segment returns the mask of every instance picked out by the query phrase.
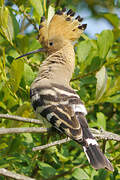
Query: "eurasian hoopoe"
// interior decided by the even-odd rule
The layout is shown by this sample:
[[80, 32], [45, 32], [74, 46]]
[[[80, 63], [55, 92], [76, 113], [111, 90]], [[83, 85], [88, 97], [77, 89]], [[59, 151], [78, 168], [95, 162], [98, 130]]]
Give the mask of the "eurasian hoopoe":
[[87, 24], [81, 24], [82, 19], [80, 16], [74, 17], [75, 13], [71, 9], [66, 12], [64, 8], [62, 11], [58, 10], [51, 20], [49, 24], [47, 24], [47, 20], [43, 17], [41, 19], [41, 24], [39, 27], [39, 40], [44, 48], [28, 53], [19, 57], [19, 58], [29, 54], [38, 52], [42, 51], [46, 51], [48, 56], [41, 65], [38, 76], [31, 85], [30, 94], [31, 99], [34, 110], [45, 118], [57, 129], [64, 133], [69, 137], [77, 142], [83, 146], [83, 149], [91, 165], [96, 169], [105, 168], [109, 170], [113, 171], [113, 168], [111, 164], [101, 151], [97, 142], [89, 130], [87, 121], [85, 117], [87, 113], [86, 109], [79, 97], [76, 93], [70, 86], [70, 81], [72, 77], [72, 73], [74, 72], [75, 62], [75, 54], [74, 49], [73, 42], [77, 40], [85, 29]]

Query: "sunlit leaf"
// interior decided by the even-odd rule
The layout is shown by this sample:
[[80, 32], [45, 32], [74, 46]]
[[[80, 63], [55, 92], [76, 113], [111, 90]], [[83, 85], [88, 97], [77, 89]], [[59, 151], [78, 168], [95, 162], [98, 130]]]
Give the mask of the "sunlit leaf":
[[65, 162], [69, 160], [69, 157], [66, 157], [62, 155], [62, 154], [57, 151], [56, 153], [59, 158], [61, 162]]
[[1, 143], [3, 144], [0, 144], [0, 150], [5, 148], [9, 146], [5, 143]]
[[110, 97], [107, 98], [106, 102], [115, 103], [116, 103], [120, 104], [120, 94]]
[[81, 62], [85, 61], [85, 60], [89, 53], [91, 49], [91, 44], [89, 40], [85, 40], [87, 41], [83, 41], [78, 44], [77, 49], [77, 53], [79, 62]]
[[105, 67], [103, 66], [96, 74], [97, 83], [96, 86], [96, 101], [98, 101], [103, 95], [106, 89], [107, 81], [107, 73]]
[[48, 164], [47, 163], [39, 162], [38, 163], [40, 170], [41, 168], [41, 173], [40, 174], [45, 178], [47, 178], [54, 175], [56, 172], [55, 168], [54, 168]]
[[72, 174], [73, 177], [78, 180], [87, 179], [89, 179], [89, 177], [86, 172], [82, 169], [78, 168], [76, 168]]
[[104, 16], [114, 27], [118, 28], [119, 23], [119, 19], [117, 15], [115, 14], [109, 13], [105, 13]]
[[24, 66], [23, 78], [25, 82], [26, 85], [31, 85], [32, 81], [33, 81], [35, 76], [33, 71], [29, 65], [25, 63]]
[[55, 11], [54, 7], [50, 6], [49, 5], [48, 12], [48, 16], [47, 23], [49, 24], [51, 20], [55, 13]]
[[24, 62], [21, 60], [16, 61], [18, 60], [13, 61], [13, 62], [11, 66], [10, 75], [10, 82], [11, 88], [13, 92], [16, 92], [19, 86], [19, 82], [20, 83], [24, 68]]
[[106, 117], [102, 112], [98, 112], [97, 115], [97, 123], [99, 126], [99, 127], [104, 129], [105, 131], [106, 129]]
[[43, 14], [43, 12], [41, 0], [29, 0], [32, 6], [34, 11], [34, 15], [36, 19], [38, 22], [39, 24], [40, 18]]
[[11, 10], [10, 10], [6, 7], [2, 6], [0, 9], [0, 31], [3, 36], [12, 44], [14, 43], [12, 41], [18, 33], [19, 31], [19, 27], [15, 17]]
[[114, 38], [113, 33], [111, 30], [103, 30], [101, 34], [97, 35], [98, 37], [97, 41], [98, 47], [98, 51], [100, 59], [101, 58], [105, 58], [105, 57], [107, 54], [109, 50], [113, 43]]
[[0, 0], [0, 6], [1, 8], [4, 4], [4, 0]]
[[33, 141], [32, 135], [29, 133], [23, 133], [23, 134], [25, 138], [25, 142], [30, 143], [34, 142]]

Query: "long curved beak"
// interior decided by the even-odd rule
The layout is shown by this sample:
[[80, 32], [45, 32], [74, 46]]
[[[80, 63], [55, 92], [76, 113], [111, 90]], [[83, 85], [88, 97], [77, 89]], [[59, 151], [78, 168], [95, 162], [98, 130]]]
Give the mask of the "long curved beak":
[[35, 50], [22, 55], [16, 58], [16, 60], [20, 58], [24, 57], [28, 55], [33, 54], [40, 52], [46, 52], [46, 49], [45, 48], [41, 48], [36, 50]]

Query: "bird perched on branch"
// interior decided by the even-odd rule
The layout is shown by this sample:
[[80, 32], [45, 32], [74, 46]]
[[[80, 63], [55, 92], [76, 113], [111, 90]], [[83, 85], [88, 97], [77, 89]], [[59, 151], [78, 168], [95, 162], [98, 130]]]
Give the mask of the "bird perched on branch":
[[22, 57], [31, 53], [41, 52], [43, 51], [47, 53], [47, 57], [42, 63], [37, 77], [31, 85], [30, 94], [31, 99], [34, 110], [48, 120], [52, 125], [54, 127], [59, 130], [78, 143], [82, 145], [88, 160], [92, 166], [92, 167], [96, 169], [105, 168], [113, 172], [113, 168], [111, 164], [101, 151], [97, 142], [89, 130], [87, 121], [85, 117], [87, 113], [86, 109], [80, 98], [76, 92], [70, 86], [70, 82], [75, 66], [75, 54], [74, 49], [73, 42], [77, 40], [86, 28], [87, 24], [81, 24], [83, 19], [79, 16], [75, 17], [75, 13], [71, 9], [67, 12], [64, 8], [62, 11], [58, 10], [51, 20], [49, 25], [44, 17], [41, 18], [41, 23], [39, 27], [39, 40], [43, 47], [43, 48], [26, 54], [19, 57]]

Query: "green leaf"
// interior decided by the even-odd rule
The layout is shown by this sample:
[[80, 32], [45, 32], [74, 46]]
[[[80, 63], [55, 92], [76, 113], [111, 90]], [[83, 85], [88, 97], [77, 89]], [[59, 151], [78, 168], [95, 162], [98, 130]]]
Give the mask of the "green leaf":
[[87, 179], [89, 179], [89, 177], [86, 172], [82, 169], [78, 168], [76, 168], [74, 172], [72, 174], [73, 177], [78, 180]]
[[62, 155], [62, 154], [57, 151], [56, 152], [56, 153], [59, 158], [61, 162], [65, 162], [69, 160], [69, 157], [66, 157]]
[[33, 81], [35, 76], [33, 71], [29, 65], [25, 63], [24, 66], [24, 68], [23, 77], [26, 85], [31, 85], [31, 84]]
[[89, 66], [87, 66], [86, 71], [88, 72], [92, 72], [98, 70], [101, 66], [101, 60], [98, 56], [94, 56], [96, 57], [93, 57], [91, 62]]
[[[112, 83], [112, 80], [109, 76], [109, 82], [107, 83], [106, 96], [112, 96], [114, 95], [115, 97], [116, 92], [119, 92], [120, 90], [120, 77], [116, 78]], [[114, 97], [112, 97], [112, 98], [113, 98]]]
[[1, 8], [4, 4], [4, 0], [0, 0], [0, 6]]
[[16, 114], [24, 117], [29, 117], [31, 112], [31, 103], [27, 101], [28, 102], [24, 102], [24, 104], [19, 107], [16, 112]]
[[24, 62], [21, 60], [16, 61], [18, 60], [14, 60], [12, 63], [10, 73], [10, 80], [9, 80], [11, 87], [12, 91], [15, 92], [18, 90], [19, 84], [20, 83], [24, 68]]
[[25, 138], [25, 142], [30, 143], [34, 142], [33, 141], [32, 135], [29, 133], [23, 133], [23, 135]]
[[113, 95], [115, 96], [109, 97], [107, 98], [106, 102], [115, 103], [116, 103], [120, 104], [120, 94], [116, 95]]
[[105, 13], [104, 16], [115, 28], [118, 28], [119, 23], [119, 19], [117, 15], [115, 14], [109, 13]]
[[8, 147], [9, 146], [5, 143], [1, 143], [3, 144], [0, 144], [0, 150], [1, 150]]
[[32, 36], [26, 35], [27, 36], [20, 34], [18, 36], [17, 34], [16, 43], [18, 49], [19, 47], [19, 51], [22, 53], [18, 55], [20, 55], [24, 54], [28, 52], [32, 51], [41, 47], [40, 43]]
[[99, 57], [103, 59], [105, 58], [107, 54], [113, 43], [114, 38], [113, 33], [111, 30], [103, 30], [101, 34], [97, 35], [98, 37], [97, 41], [98, 47], [98, 49]]
[[38, 165], [41, 170], [40, 174], [45, 178], [47, 178], [51, 176], [55, 175], [56, 171], [56, 169], [49, 165], [50, 164], [44, 163], [39, 161], [38, 164]]
[[33, 12], [34, 16], [38, 23], [40, 22], [40, 18], [43, 14], [43, 10], [41, 0], [29, 0], [34, 10]]
[[96, 86], [96, 101], [98, 101], [103, 95], [106, 89], [107, 81], [107, 73], [105, 67], [103, 66], [96, 74], [97, 83]]
[[86, 59], [88, 55], [91, 50], [91, 42], [88, 40], [84, 41], [81, 41], [78, 45], [77, 49], [78, 61], [81, 62], [85, 61], [85, 59]]
[[19, 32], [19, 25], [14, 14], [13, 13], [11, 9], [9, 9], [10, 16], [12, 21], [12, 25], [14, 30], [13, 34], [14, 32], [13, 37], [14, 40]]
[[97, 123], [99, 126], [99, 127], [104, 129], [105, 131], [106, 129], [106, 119], [107, 119], [105, 115], [101, 112], [98, 112], [97, 115]]
[[0, 9], [0, 33], [12, 44], [13, 44], [12, 41], [18, 33], [19, 31], [19, 27], [14, 14], [13, 14], [11, 10], [10, 10], [6, 7], [2, 6]]

